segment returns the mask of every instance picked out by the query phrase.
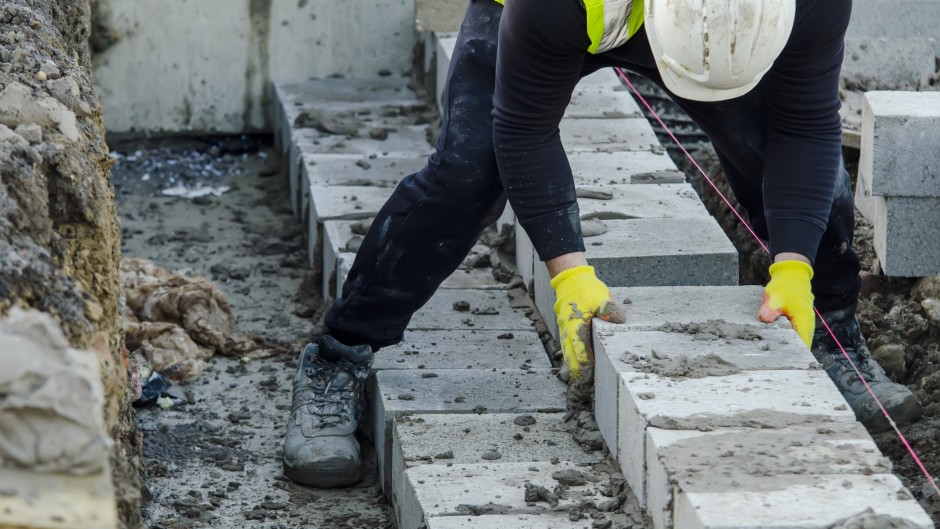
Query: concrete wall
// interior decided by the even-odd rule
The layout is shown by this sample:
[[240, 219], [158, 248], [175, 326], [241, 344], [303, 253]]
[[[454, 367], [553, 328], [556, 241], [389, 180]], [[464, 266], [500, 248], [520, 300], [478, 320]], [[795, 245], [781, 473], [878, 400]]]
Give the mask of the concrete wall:
[[99, 38], [95, 41], [108, 43], [94, 57], [97, 91], [103, 102], [106, 129], [112, 133], [151, 131], [159, 132], [204, 131], [221, 132], [263, 131], [271, 129], [266, 120], [271, 80], [291, 80], [340, 74], [350, 76], [372, 75], [385, 67], [397, 75], [410, 67], [415, 39], [414, 0], [359, 0], [339, 2], [334, 0], [98, 0], [97, 18]]

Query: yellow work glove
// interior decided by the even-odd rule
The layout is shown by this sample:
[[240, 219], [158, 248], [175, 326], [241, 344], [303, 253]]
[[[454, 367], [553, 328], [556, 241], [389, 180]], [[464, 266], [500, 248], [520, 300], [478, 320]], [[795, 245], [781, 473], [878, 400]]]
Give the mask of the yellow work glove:
[[615, 323], [624, 323], [626, 319], [625, 313], [621, 307], [613, 301], [606, 285], [597, 278], [593, 267], [585, 265], [564, 270], [551, 280], [551, 285], [555, 291], [556, 301], [554, 308], [559, 329], [563, 357], [573, 378], [579, 379], [581, 374], [581, 365], [592, 364], [594, 360], [592, 345], [591, 324], [594, 317]]
[[811, 288], [811, 280], [813, 276], [813, 269], [809, 264], [794, 260], [785, 260], [772, 264], [769, 268], [771, 279], [765, 288], [762, 305], [759, 310], [758, 316], [762, 322], [771, 323], [782, 315], [787, 317], [807, 347], [810, 348], [815, 328], [814, 298]]

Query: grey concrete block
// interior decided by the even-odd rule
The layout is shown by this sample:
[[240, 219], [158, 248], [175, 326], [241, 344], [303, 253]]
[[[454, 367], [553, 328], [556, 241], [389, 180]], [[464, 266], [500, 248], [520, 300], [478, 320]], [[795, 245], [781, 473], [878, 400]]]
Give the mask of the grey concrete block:
[[857, 185], [855, 203], [861, 213], [872, 222], [874, 227], [873, 244], [882, 269], [886, 275], [896, 277], [924, 277], [940, 273], [940, 244], [936, 244], [936, 234], [940, 232], [940, 198], [896, 197], [881, 197], [868, 195], [862, 185]]
[[[816, 475], [854, 476], [891, 473], [890, 459], [883, 456], [862, 424], [825, 422], [795, 425], [780, 429], [757, 429], [753, 428], [721, 429], [709, 432], [659, 429], [651, 427], [647, 430], [648, 510], [656, 529], [672, 529], [674, 495], [687, 491], [732, 492], [757, 488], [753, 483], [770, 484], [780, 477], [793, 485], [810, 484]], [[855, 495], [855, 490], [845, 489], [830, 495], [809, 495], [801, 501], [801, 505], [814, 504], [841, 503], [845, 495]]]
[[305, 157], [303, 169], [307, 174], [307, 185], [326, 186], [342, 185], [351, 186], [395, 187], [403, 178], [422, 169], [427, 163], [427, 158], [422, 156], [402, 157], [380, 157], [372, 158], [363, 156], [353, 157], [339, 157], [335, 155], [318, 155], [312, 154]]
[[[407, 414], [443, 413], [449, 414], [470, 413], [555, 413], [565, 410], [566, 385], [559, 381], [551, 370], [487, 369], [459, 370], [391, 370], [379, 371], [369, 379], [368, 391], [371, 396], [371, 428], [377, 455], [380, 480], [386, 493], [391, 491], [391, 425], [396, 417]], [[437, 377], [426, 378], [430, 373]]]
[[906, 85], [911, 89], [916, 88], [921, 80], [934, 74], [936, 70], [936, 59], [935, 40], [925, 37], [908, 37], [904, 38], [848, 38], [845, 42], [845, 55], [842, 68], [842, 76], [849, 86], [860, 84], [863, 90], [877, 89], [881, 86], [890, 85], [894, 88]]
[[[469, 506], [495, 506], [495, 510], [501, 514], [520, 515], [549, 514], [548, 506], [545, 502], [530, 503], [524, 501], [526, 482], [541, 486], [551, 490], [559, 483], [551, 477], [554, 472], [571, 469], [589, 473], [589, 470], [564, 461], [555, 465], [548, 463], [513, 463], [473, 464], [446, 466], [442, 465], [428, 465], [411, 468], [406, 473], [407, 482], [401, 498], [401, 515], [398, 521], [400, 529], [416, 529], [436, 518], [452, 518], [459, 515], [465, 518], [471, 514]], [[565, 511], [585, 500], [601, 503], [607, 499], [599, 493], [599, 484], [588, 481], [585, 485], [569, 487], [569, 499], [562, 499], [554, 510]]]
[[373, 218], [384, 204], [393, 191], [389, 188], [362, 186], [311, 186], [311, 205], [309, 214], [312, 222], [319, 224], [331, 220], [361, 220]]
[[861, 154], [859, 164], [859, 179], [864, 185], [866, 191], [875, 196], [940, 197], [940, 151], [937, 147], [940, 142], [940, 92], [896, 92], [876, 91], [865, 93], [866, 103], [862, 110]]
[[596, 119], [635, 118], [643, 117], [638, 106], [627, 91], [616, 91], [612, 89], [600, 89], [576, 87], [573, 93], [569, 104], [564, 115], [565, 118], [592, 118]]
[[325, 299], [336, 294], [337, 283], [342, 284], [346, 278], [337, 274], [337, 267], [341, 254], [349, 252], [350, 244], [355, 244], [355, 237], [351, 228], [353, 221], [330, 220], [323, 223], [323, 255], [321, 293]]
[[407, 331], [403, 341], [397, 345], [383, 348], [376, 354], [373, 366], [373, 370], [404, 369], [491, 369], [514, 368], [552, 368], [539, 336], [535, 330], [499, 331], [466, 330], [460, 331]]
[[[449, 330], [453, 331], [472, 330], [499, 330], [503, 331], [532, 330], [533, 322], [526, 317], [523, 310], [510, 308], [508, 292], [499, 290], [442, 289], [437, 291], [427, 304], [417, 311], [408, 326], [408, 330]], [[456, 302], [465, 302], [469, 304], [469, 311], [459, 311], [454, 308]]]
[[546, 512], [538, 514], [491, 515], [481, 516], [443, 516], [431, 518], [428, 522], [427, 529], [572, 529], [572, 523], [567, 513], [557, 512]]
[[772, 324], [763, 324], [756, 318], [762, 300], [763, 286], [691, 286], [687, 287], [653, 287], [611, 288], [612, 299], [624, 305], [628, 321], [624, 324], [612, 324], [594, 320], [594, 335], [608, 333], [631, 332], [639, 330], [656, 330], [666, 323], [699, 323], [720, 319], [736, 324], [757, 325], [766, 328], [792, 328], [785, 317]]
[[313, 129], [297, 129], [294, 133], [294, 144], [302, 156], [329, 154], [340, 155], [387, 157], [404, 158], [426, 156], [433, 152], [433, 147], [428, 141], [425, 126], [408, 125], [397, 128], [389, 132], [387, 138], [383, 140], [372, 139], [368, 137], [350, 137], [345, 135], [325, 134]]
[[603, 90], [626, 91], [621, 81], [612, 68], [603, 68], [580, 79], [576, 86], [576, 90], [584, 90], [588, 89]]
[[559, 339], [559, 330], [554, 310], [554, 306], [556, 299], [554, 289], [551, 287], [549, 274], [547, 268], [543, 262], [537, 260], [534, 265], [533, 282], [533, 290], [532, 295], [537, 312], [538, 311], [552, 336], [557, 340]]
[[[585, 452], [564, 428], [564, 414], [537, 414], [514, 414], [410, 415], [397, 418], [393, 425], [392, 462], [391, 466], [392, 486], [392, 502], [397, 511], [401, 504], [398, 500], [406, 487], [406, 470], [415, 466], [434, 465], [488, 464], [495, 461], [500, 464], [563, 461], [581, 465], [602, 464], [605, 455], [599, 451]], [[518, 418], [535, 420], [534, 424], [515, 422]], [[495, 458], [494, 451], [499, 455], [498, 462], [484, 457]], [[401, 520], [401, 512], [395, 514]]]
[[[711, 217], [694, 190], [689, 184], [680, 184], [661, 184], [640, 186], [629, 184], [621, 184], [597, 186], [593, 185], [577, 185], [578, 192], [583, 195], [578, 200], [581, 219], [619, 220], [649, 218], [683, 218], [692, 217], [704, 219]], [[591, 195], [604, 198], [585, 198]]]
[[[834, 475], [805, 477], [778, 476], [771, 479], [755, 480], [752, 488], [742, 488], [732, 492], [703, 490], [677, 494], [675, 501], [673, 527], [691, 529], [734, 528], [751, 529], [774, 527], [817, 529], [854, 525], [846, 519], [853, 519], [861, 526], [873, 523], [875, 527], [890, 523], [913, 529], [932, 529], [934, 526], [930, 518], [896, 476], [889, 475], [856, 476]], [[807, 501], [807, 498], [834, 498], [827, 501]], [[867, 523], [863, 520], [867, 509], [871, 509]], [[890, 521], [874, 518], [878, 515], [888, 516]]]
[[649, 151], [622, 151], [618, 152], [572, 152], [567, 154], [576, 185], [605, 185], [659, 183], [685, 183], [685, 178], [668, 155]]
[[649, 123], [643, 118], [626, 118], [624, 119], [564, 119], [560, 125], [561, 140], [566, 152], [604, 152], [629, 151], [646, 151], [651, 150], [652, 146], [659, 144]]
[[[643, 366], [678, 364], [709, 355], [718, 357], [738, 369], [745, 371], [784, 369], [810, 369], [818, 366], [813, 356], [792, 329], [768, 328], [756, 322], [745, 328], [749, 339], [738, 338], [736, 333], [743, 328], [739, 325], [728, 325], [726, 331], [728, 338], [721, 338], [719, 334], [712, 335], [698, 334], [694, 335], [659, 331], [640, 331], [611, 334], [599, 333], [594, 336], [593, 343], [597, 367], [595, 371], [595, 418], [607, 445], [614, 457], [618, 457], [618, 439], [620, 374], [650, 368]], [[712, 314], [715, 319], [721, 318], [721, 314]]]
[[514, 226], [516, 256], [516, 265], [527, 289], [531, 285], [534, 275], [534, 267], [542, 263], [536, 260], [534, 247], [530, 239], [525, 231], [517, 221]]
[[940, 55], [940, 21], [940, 3], [936, 0], [858, 0], [853, 3], [851, 19], [846, 38], [871, 37], [903, 38], [914, 36], [933, 38], [935, 40], [936, 54]]
[[694, 430], [743, 427], [778, 428], [809, 422], [830, 422], [855, 423], [855, 416], [825, 372], [821, 370], [777, 370], [773, 371], [747, 371], [729, 375], [690, 379], [679, 379], [648, 373], [622, 373], [619, 394], [619, 461], [628, 483], [640, 499], [642, 505], [647, 505], [646, 480], [646, 431], [648, 427], [660, 427], [673, 430]]
[[738, 258], [736, 250], [713, 218], [654, 218], [604, 221], [608, 228], [608, 233], [585, 239], [586, 255], [589, 263], [595, 267], [598, 277], [610, 287], [637, 286], [716, 285], [736, 285], [738, 278]]

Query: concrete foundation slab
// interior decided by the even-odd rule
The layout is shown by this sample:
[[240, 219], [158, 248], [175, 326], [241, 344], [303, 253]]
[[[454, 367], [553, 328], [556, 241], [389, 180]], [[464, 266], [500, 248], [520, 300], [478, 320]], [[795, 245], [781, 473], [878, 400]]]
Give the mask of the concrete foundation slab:
[[595, 319], [594, 328], [595, 336], [606, 333], [629, 332], [640, 330], [655, 330], [667, 322], [700, 323], [720, 318], [730, 323], [758, 326], [762, 328], [792, 328], [784, 317], [771, 324], [763, 324], [756, 318], [762, 300], [763, 286], [740, 286], [643, 287], [611, 289], [612, 299], [623, 304], [627, 314], [627, 322], [623, 324], [611, 324]]
[[576, 185], [602, 185], [664, 183], [685, 183], [685, 177], [677, 168], [668, 155], [649, 151], [623, 151], [619, 152], [568, 152], [568, 158], [574, 177]]
[[620, 420], [618, 432], [620, 463], [628, 483], [637, 495], [642, 505], [647, 505], [646, 480], [646, 431], [650, 426], [677, 430], [695, 430], [742, 427], [761, 428], [781, 428], [791, 425], [825, 422], [855, 423], [855, 415], [823, 370], [779, 370], [775, 371], [750, 371], [727, 375], [692, 379], [677, 379], [649, 373], [622, 373], [619, 394]]
[[[710, 492], [748, 490], [754, 482], [765, 484], [781, 476], [798, 483], [797, 477], [805, 477], [807, 482], [819, 475], [854, 476], [891, 473], [891, 461], [883, 456], [861, 423], [826, 423], [802, 424], [780, 429], [720, 429], [712, 432], [669, 430], [651, 427], [647, 430], [648, 510], [657, 529], [672, 528], [673, 493], [697, 490]], [[836, 496], [813, 496], [804, 498], [800, 504], [839, 502], [842, 495], [855, 493], [849, 489]]]
[[[673, 527], [687, 529], [726, 528], [743, 529], [773, 528], [826, 529], [839, 526], [852, 527], [850, 520], [873, 527], [889, 527], [893, 525], [914, 529], [933, 529], [933, 522], [894, 475], [874, 475], [870, 476], [848, 476], [776, 477], [765, 481], [760, 487], [730, 492], [697, 491], [680, 493], [676, 496]], [[808, 502], [806, 498], [836, 498], [840, 501]]]
[[649, 151], [652, 145], [659, 144], [648, 122], [643, 118], [626, 118], [624, 119], [565, 119], [560, 123], [561, 140], [567, 152], [605, 152], [628, 151]]
[[[533, 330], [533, 324], [525, 315], [522, 309], [510, 308], [508, 295], [505, 291], [489, 290], [441, 289], [413, 317], [408, 327], [409, 330], [449, 330], [453, 331], [486, 330], [517, 331], [516, 330]], [[469, 310], [455, 310], [454, 305], [459, 302], [466, 302], [469, 306]]]
[[566, 385], [558, 380], [552, 370], [486, 369], [461, 370], [393, 370], [379, 371], [369, 379], [368, 392], [371, 396], [371, 427], [377, 455], [380, 479], [386, 493], [391, 491], [391, 422], [400, 415], [439, 413], [453, 414], [468, 413], [558, 413], [565, 409]]
[[473, 516], [469, 517], [463, 516], [444, 516], [431, 518], [428, 522], [427, 529], [572, 529], [572, 523], [567, 513], [555, 512], [548, 512], [540, 514], [526, 514]]
[[688, 368], [691, 372], [702, 368], [695, 363], [695, 359], [708, 356], [720, 358], [731, 369], [746, 371], [782, 369], [808, 369], [818, 367], [815, 359], [792, 329], [761, 328], [756, 326], [723, 325], [716, 323], [714, 324], [715, 334], [688, 334], [658, 331], [643, 331], [595, 335], [593, 344], [597, 367], [595, 371], [595, 418], [606, 443], [613, 456], [617, 457], [619, 417], [618, 413], [620, 373], [670, 370], [676, 373]]
[[859, 163], [859, 179], [864, 185], [866, 191], [875, 196], [940, 197], [940, 149], [936, 148], [940, 133], [940, 92], [912, 92], [874, 91], [865, 93], [865, 104], [862, 110], [861, 153]]
[[552, 368], [537, 333], [533, 330], [507, 332], [474, 330], [458, 331], [443, 331], [407, 331], [403, 342], [394, 346], [383, 348], [376, 354], [373, 366], [373, 370], [404, 369], [455, 369]]
[[882, 197], [868, 195], [863, 185], [856, 185], [855, 203], [858, 209], [874, 226], [873, 242], [876, 254], [886, 275], [896, 277], [924, 277], [940, 273], [940, 245], [936, 245], [936, 234], [940, 228], [940, 198], [914, 197]]
[[[554, 472], [570, 469], [586, 472], [588, 470], [566, 462], [556, 464], [544, 463], [509, 463], [461, 465], [428, 465], [411, 468], [406, 473], [407, 483], [401, 498], [401, 515], [398, 521], [401, 529], [417, 529], [435, 518], [465, 517], [474, 512], [506, 514], [548, 514], [551, 510], [546, 502], [525, 503], [525, 484], [530, 483], [552, 489], [559, 483], [551, 477]], [[605, 501], [596, 484], [589, 482], [585, 485], [569, 487], [569, 499], [562, 499], [554, 510], [563, 510], [567, 506], [573, 506], [584, 500]]]

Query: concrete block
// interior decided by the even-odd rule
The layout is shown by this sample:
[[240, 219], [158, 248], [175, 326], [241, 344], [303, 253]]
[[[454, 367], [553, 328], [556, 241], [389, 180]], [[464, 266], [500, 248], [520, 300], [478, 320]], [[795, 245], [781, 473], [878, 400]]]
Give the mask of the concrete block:
[[875, 196], [940, 197], [940, 149], [936, 148], [940, 140], [940, 92], [896, 92], [876, 91], [865, 93], [865, 104], [862, 111], [861, 152], [859, 163], [859, 179], [863, 182], [866, 191]]
[[754, 325], [764, 328], [791, 328], [787, 319], [781, 318], [772, 324], [763, 324], [756, 318], [762, 300], [763, 286], [707, 286], [611, 288], [611, 295], [614, 300], [624, 304], [628, 321], [624, 324], [612, 324], [594, 320], [594, 335], [643, 330], [656, 330], [665, 323], [699, 323], [720, 319], [733, 324]]
[[[412, 415], [399, 417], [394, 421], [393, 430], [391, 474], [392, 478], [392, 504], [398, 508], [406, 480], [405, 471], [412, 467], [432, 464], [437, 465], [487, 464], [491, 461], [482, 456], [493, 457], [493, 451], [499, 454], [498, 464], [565, 461], [580, 465], [598, 464], [604, 462], [604, 455], [599, 451], [585, 452], [564, 428], [564, 414], [537, 414], [512, 414]], [[535, 420], [534, 424], [514, 422], [520, 418]]]
[[293, 143], [304, 158], [312, 154], [326, 154], [405, 158], [428, 155], [434, 150], [428, 140], [425, 126], [409, 125], [390, 130], [386, 139], [382, 140], [373, 139], [369, 137], [350, 137], [346, 135], [330, 134], [325, 134], [313, 129], [295, 129], [293, 136]]
[[536, 260], [534, 265], [533, 282], [533, 299], [537, 310], [541, 316], [549, 331], [557, 341], [559, 337], [559, 331], [554, 310], [554, 304], [556, 300], [554, 290], [551, 286], [550, 279], [546, 266], [542, 261]]
[[[435, 518], [467, 517], [474, 512], [490, 512], [513, 515], [522, 514], [544, 514], [549, 512], [546, 502], [525, 503], [525, 484], [530, 483], [552, 489], [559, 483], [551, 477], [554, 472], [571, 469], [589, 473], [587, 469], [565, 462], [553, 465], [549, 463], [513, 463], [473, 464], [446, 466], [442, 465], [425, 465], [412, 468], [406, 471], [406, 485], [401, 498], [401, 515], [398, 520], [400, 529], [417, 529]], [[599, 503], [606, 500], [599, 492], [599, 484], [588, 481], [585, 485], [569, 487], [569, 499], [561, 499], [554, 510], [563, 511], [585, 500], [591, 500]]]
[[[895, 475], [849, 476], [840, 475], [824, 476], [783, 476], [758, 481], [753, 488], [743, 487], [732, 492], [702, 490], [677, 494], [675, 501], [673, 527], [687, 529], [743, 529], [788, 528], [825, 529], [842, 526], [901, 527], [916, 529], [933, 529], [933, 522]], [[822, 501], [807, 501], [807, 498], [818, 499]]]
[[[499, 330], [504, 331], [531, 330], [534, 324], [525, 315], [523, 310], [511, 308], [509, 304], [509, 297], [506, 291], [494, 290], [441, 289], [420, 309], [416, 312], [408, 326], [408, 330], [449, 330], [453, 331], [470, 330]], [[470, 305], [468, 311], [460, 311], [453, 307], [458, 302], [465, 302]]]
[[778, 428], [810, 422], [832, 422], [855, 423], [855, 415], [823, 370], [777, 370], [773, 371], [748, 371], [722, 376], [678, 379], [649, 373], [622, 373], [619, 394], [620, 423], [618, 435], [620, 463], [628, 483], [637, 495], [642, 505], [647, 505], [646, 480], [646, 431], [649, 426], [676, 430], [711, 430], [721, 428]]
[[406, 157], [340, 157], [333, 155], [316, 155], [312, 154], [305, 157], [303, 170], [306, 174], [307, 185], [324, 186], [353, 186], [394, 187], [405, 177], [420, 170], [426, 166], [427, 158], [418, 156]]
[[354, 254], [349, 250], [354, 247], [357, 236], [361, 240], [360, 236], [354, 235], [352, 229], [353, 221], [345, 221], [331, 220], [323, 223], [323, 255], [321, 293], [325, 299], [336, 294], [337, 288], [340, 288], [345, 280], [345, 275], [340, 276], [337, 272], [341, 254]]
[[576, 185], [605, 185], [659, 183], [685, 183], [685, 176], [677, 168], [669, 156], [664, 153], [656, 153], [648, 151], [622, 151], [620, 152], [569, 152], [568, 157]]
[[[769, 484], [780, 477], [798, 484], [800, 475], [809, 482], [817, 475], [854, 476], [891, 473], [890, 459], [883, 456], [861, 423], [824, 423], [794, 425], [781, 429], [757, 429], [751, 428], [721, 429], [709, 432], [659, 429], [651, 427], [647, 429], [648, 509], [656, 529], [672, 528], [673, 495], [688, 491], [732, 492], [751, 488], [751, 482]], [[853, 490], [844, 490], [832, 496], [813, 495], [802, 499], [801, 505], [817, 503], [840, 503], [842, 495], [854, 494]]]
[[886, 275], [896, 277], [924, 277], [940, 273], [940, 245], [936, 244], [936, 235], [940, 230], [940, 198], [896, 197], [869, 196], [862, 185], [857, 185], [855, 200], [856, 206], [863, 215], [871, 221], [874, 227], [873, 241], [876, 254]]
[[404, 369], [453, 369], [552, 368], [545, 350], [535, 330], [498, 331], [466, 330], [462, 331], [406, 331], [404, 340], [396, 345], [383, 348], [376, 354], [373, 366], [373, 370]]
[[427, 529], [572, 529], [572, 524], [568, 514], [560, 512], [546, 512], [538, 514], [527, 514], [472, 516], [443, 516], [431, 518], [428, 522]]
[[640, 331], [612, 334], [596, 334], [593, 340], [594, 352], [597, 365], [595, 372], [595, 419], [614, 458], [618, 457], [618, 439], [620, 374], [672, 366], [678, 367], [697, 358], [710, 355], [718, 357], [735, 368], [744, 371], [783, 369], [808, 369], [818, 365], [812, 355], [792, 329], [765, 328], [755, 323], [749, 326], [733, 325], [712, 325], [717, 331], [713, 334], [688, 334], [658, 331]]
[[[629, 184], [603, 185], [604, 186], [580, 185], [576, 188], [582, 196], [578, 200], [581, 219], [619, 220], [649, 218], [680, 218], [693, 217], [705, 219], [711, 216], [690, 184], [680, 184], [662, 184], [638, 186]], [[600, 198], [586, 198], [593, 195]], [[602, 197], [607, 194], [610, 198]]]
[[855, 84], [860, 85], [862, 90], [870, 90], [895, 85], [891, 88], [907, 85], [910, 90], [916, 88], [921, 80], [936, 73], [936, 52], [934, 39], [923, 37], [908, 37], [906, 38], [848, 38], [845, 42], [845, 55], [842, 68], [842, 76], [851, 89]]
[[525, 231], [517, 221], [514, 225], [516, 257], [516, 265], [527, 289], [529, 289], [534, 277], [534, 267], [541, 265], [541, 262], [536, 260], [534, 247], [530, 239]]
[[691, 218], [649, 218], [604, 221], [608, 229], [607, 233], [585, 239], [586, 255], [589, 263], [595, 267], [598, 277], [611, 287], [638, 286], [715, 285], [736, 285], [738, 278], [738, 258], [736, 250], [713, 218]]
[[350, 221], [370, 219], [375, 216], [391, 194], [393, 189], [388, 188], [365, 186], [331, 186], [325, 187], [311, 186], [311, 193], [310, 222], [319, 224], [331, 220], [346, 220]]
[[368, 391], [371, 396], [371, 426], [378, 462], [380, 480], [386, 493], [391, 492], [391, 432], [392, 422], [396, 417], [407, 414], [514, 413], [558, 413], [565, 409], [566, 385], [558, 380], [552, 370], [486, 369], [458, 370], [393, 370], [379, 371], [369, 379]]
[[601, 119], [624, 118], [639, 118], [643, 117], [637, 104], [628, 92], [609, 89], [582, 88], [578, 86], [574, 91], [564, 116], [566, 118], [588, 118]]
[[342, 290], [355, 259], [355, 254], [347, 253], [341, 253], [337, 262], [335, 288], [333, 296], [337, 299], [342, 297]]
[[576, 86], [576, 90], [584, 90], [588, 89], [603, 90], [626, 91], [626, 87], [622, 83], [620, 79], [612, 68], [603, 68], [593, 73], [581, 78]]
[[475, 268], [471, 269], [459, 269], [455, 271], [440, 285], [439, 289], [469, 289], [492, 290], [508, 290], [508, 284], [499, 282], [493, 277], [492, 268]]
[[436, 72], [435, 95], [435, 103], [443, 116], [443, 98], [446, 81], [451, 61], [457, 41], [457, 33], [435, 33], [436, 49]]
[[[940, 55], [940, 21], [940, 3], [936, 0], [866, 0], [853, 2], [851, 18], [847, 33], [847, 38], [870, 37], [903, 38], [912, 36], [929, 37], [935, 40], [936, 55]], [[886, 21], [886, 14], [890, 14], [890, 22]]]
[[649, 151], [653, 145], [659, 145], [654, 133], [646, 118], [626, 118], [624, 119], [564, 119], [560, 125], [561, 140], [566, 152], [605, 152], [628, 151]]

